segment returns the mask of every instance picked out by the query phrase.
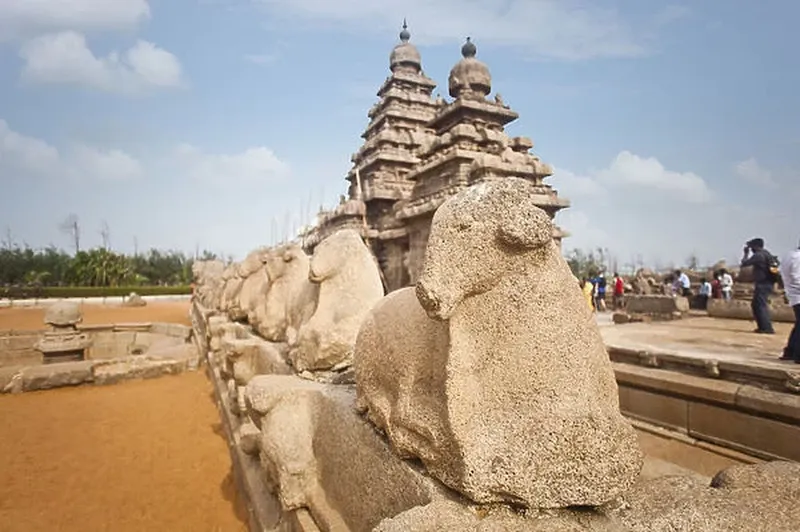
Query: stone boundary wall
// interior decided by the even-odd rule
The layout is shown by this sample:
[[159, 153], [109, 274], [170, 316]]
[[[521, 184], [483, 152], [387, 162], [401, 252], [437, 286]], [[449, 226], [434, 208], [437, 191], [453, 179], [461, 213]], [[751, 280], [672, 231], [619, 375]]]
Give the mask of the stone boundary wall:
[[[78, 298], [52, 298], [30, 299], [0, 299], [0, 308], [21, 307], [42, 307], [63, 301], [73, 301], [85, 304], [112, 305], [121, 305], [127, 297], [127, 296], [94, 297]], [[185, 294], [183, 295], [158, 295], [140, 296], [145, 302], [187, 302], [191, 301], [191, 295]]]

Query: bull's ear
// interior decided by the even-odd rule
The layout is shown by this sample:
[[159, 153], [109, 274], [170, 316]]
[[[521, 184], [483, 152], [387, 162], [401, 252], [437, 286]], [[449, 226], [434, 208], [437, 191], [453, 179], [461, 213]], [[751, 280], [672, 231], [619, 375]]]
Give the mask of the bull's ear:
[[528, 202], [512, 206], [505, 216], [501, 215], [501, 222], [498, 228], [498, 239], [505, 244], [513, 248], [533, 249], [540, 247], [553, 239], [553, 222], [544, 211]]

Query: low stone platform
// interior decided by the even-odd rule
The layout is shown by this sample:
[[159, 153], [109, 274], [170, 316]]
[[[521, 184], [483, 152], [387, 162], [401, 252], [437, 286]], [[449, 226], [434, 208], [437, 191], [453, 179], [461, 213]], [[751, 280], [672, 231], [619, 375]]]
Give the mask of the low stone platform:
[[621, 408], [626, 415], [683, 433], [693, 438], [768, 459], [800, 460], [795, 443], [800, 436], [800, 365], [778, 360], [789, 328], [786, 324], [775, 324], [777, 335], [761, 335], [753, 333], [748, 322], [699, 317], [680, 321], [616, 326], [607, 322], [608, 318], [600, 315], [601, 330], [613, 363], [620, 391]]
[[0, 393], [16, 393], [87, 384], [104, 385], [137, 378], [149, 378], [176, 373], [197, 368], [201, 361], [202, 346], [195, 345], [191, 327], [176, 324], [149, 323], [123, 323], [80, 327], [79, 331], [88, 335], [92, 340], [85, 360], [51, 363], [44, 363], [42, 355], [36, 348], [36, 343], [44, 332], [28, 332], [16, 333], [9, 331], [0, 336]]

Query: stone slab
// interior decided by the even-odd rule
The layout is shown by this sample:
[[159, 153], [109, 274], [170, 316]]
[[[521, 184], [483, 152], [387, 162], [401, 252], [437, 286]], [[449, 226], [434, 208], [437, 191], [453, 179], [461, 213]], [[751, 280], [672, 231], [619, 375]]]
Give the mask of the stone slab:
[[93, 361], [81, 361], [79, 362], [71, 362], [50, 364], [38, 366], [27, 367], [22, 370], [22, 388], [25, 392], [49, 389], [60, 387], [77, 385], [93, 381]]

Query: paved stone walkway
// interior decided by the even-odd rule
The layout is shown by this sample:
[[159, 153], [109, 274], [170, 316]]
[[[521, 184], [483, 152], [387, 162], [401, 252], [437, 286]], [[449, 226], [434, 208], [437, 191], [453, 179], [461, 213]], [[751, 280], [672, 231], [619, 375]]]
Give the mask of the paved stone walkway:
[[800, 365], [778, 360], [793, 325], [781, 323], [774, 324], [776, 335], [760, 335], [752, 332], [755, 327], [754, 322], [742, 320], [731, 320], [703, 317], [694, 317], [672, 321], [615, 325], [611, 320], [612, 312], [597, 315], [597, 320], [606, 345], [634, 349], [639, 349], [703, 359], [714, 359], [722, 361], [738, 362], [759, 367], [790, 369], [800, 370]]

